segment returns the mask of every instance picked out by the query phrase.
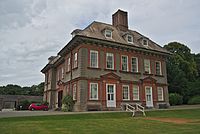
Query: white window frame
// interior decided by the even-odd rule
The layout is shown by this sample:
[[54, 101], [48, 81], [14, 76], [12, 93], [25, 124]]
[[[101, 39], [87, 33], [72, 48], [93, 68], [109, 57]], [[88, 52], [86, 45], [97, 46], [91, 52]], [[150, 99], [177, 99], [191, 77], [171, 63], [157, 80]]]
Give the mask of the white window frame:
[[[89, 99], [92, 100], [98, 100], [98, 83], [90, 83], [90, 92], [89, 96], [90, 94]], [[92, 93], [91, 95], [92, 91], [92, 85], [96, 85], [97, 89], [96, 98], [92, 98]]]
[[164, 91], [163, 87], [157, 87], [157, 88], [158, 101], [164, 101]]
[[[150, 59], [144, 59], [144, 72], [148, 74], [151, 74], [151, 63]], [[145, 63], [146, 61], [148, 64], [148, 65], [147, 67]], [[146, 67], [148, 68], [148, 72], [146, 72]]]
[[[106, 53], [106, 69], [110, 69], [114, 70], [114, 54], [112, 53]], [[112, 56], [112, 68], [108, 68], [108, 67], [107, 64], [108, 66], [107, 62], [107, 58], [108, 56]]]
[[[131, 71], [134, 72], [138, 72], [138, 58], [136, 57], [131, 57]], [[133, 71], [133, 59], [136, 59], [136, 71]]]
[[[93, 68], [98, 68], [98, 51], [92, 50], [90, 50], [90, 67]], [[96, 66], [93, 66], [92, 62], [91, 58], [92, 60], [92, 53], [95, 53], [97, 57], [96, 58], [97, 61], [95, 61], [96, 63], [95, 62]]]
[[[161, 70], [162, 66], [161, 68], [161, 62], [159, 61], [155, 61], [155, 74], [157, 75], [162, 75], [162, 68]], [[157, 72], [157, 65], [156, 67], [157, 63], [159, 63], [159, 74]]]
[[64, 67], [62, 67], [61, 70], [61, 76], [63, 80], [64, 78]]
[[74, 54], [74, 68], [78, 67], [78, 53], [76, 51]]
[[[143, 39], [142, 42], [142, 43], [144, 46], [148, 46], [148, 40], [147, 39]], [[146, 45], [145, 43], [146, 40]]]
[[[127, 42], [133, 44], [133, 36], [128, 34], [127, 37]], [[131, 40], [130, 42], [129, 40], [129, 36]]]
[[[128, 62], [128, 56], [126, 55], [122, 55], [121, 58], [121, 70], [124, 71], [128, 72], [129, 71]], [[123, 63], [123, 57], [126, 57], [127, 61], [125, 62], [127, 63]], [[126, 64], [127, 67], [126, 70], [123, 70], [123, 65]]]
[[69, 62], [71, 62], [71, 58], [69, 57], [67, 61], [67, 72], [69, 72], [71, 67], [71, 63]]
[[[139, 86], [137, 85], [133, 85], [133, 100], [138, 101], [140, 100], [139, 91], [140, 93], [139, 89]], [[134, 96], [136, 96], [134, 91], [137, 90], [137, 97]]]
[[73, 100], [76, 100], [77, 98], [77, 84], [73, 84]]
[[[130, 100], [130, 94], [129, 85], [123, 85], [122, 88], [122, 99], [125, 100]], [[128, 94], [128, 98], [125, 98], [124, 94], [125, 96], [124, 90], [125, 86], [128, 90], [127, 94], [128, 92], [127, 96]]]
[[[112, 30], [106, 29], [105, 29], [104, 33], [106, 38], [108, 38], [112, 39]], [[108, 35], [109, 35], [109, 36], [108, 37]]]

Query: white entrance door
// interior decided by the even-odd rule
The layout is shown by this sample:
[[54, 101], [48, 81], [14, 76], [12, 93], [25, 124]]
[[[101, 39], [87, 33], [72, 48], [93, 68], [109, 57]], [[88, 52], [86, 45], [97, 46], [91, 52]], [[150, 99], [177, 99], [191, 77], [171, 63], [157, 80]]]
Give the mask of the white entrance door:
[[116, 94], [115, 90], [116, 92], [115, 85], [116, 84], [106, 84], [106, 90], [107, 98], [106, 96], [107, 102], [107, 107], [116, 107]]
[[146, 101], [146, 106], [149, 107], [153, 107], [153, 100], [152, 91], [152, 87], [145, 87]]

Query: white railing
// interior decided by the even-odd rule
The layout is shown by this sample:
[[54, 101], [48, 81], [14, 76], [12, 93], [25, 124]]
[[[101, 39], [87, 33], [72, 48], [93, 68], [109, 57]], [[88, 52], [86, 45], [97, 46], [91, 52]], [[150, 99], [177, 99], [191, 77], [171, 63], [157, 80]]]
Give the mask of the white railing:
[[136, 103], [135, 106], [129, 105], [131, 104], [126, 103], [126, 111], [130, 111], [133, 112], [132, 116], [135, 116], [135, 112], [138, 111], [142, 112], [144, 117], [145, 116], [146, 116], [144, 109], [145, 109], [145, 108], [139, 104]]
[[132, 116], [135, 116], [135, 107], [127, 103], [126, 104], [126, 111], [130, 111], [133, 112]]
[[143, 116], [146, 116], [144, 109], [144, 107], [139, 104], [136, 103], [136, 111], [141, 111], [143, 114]]

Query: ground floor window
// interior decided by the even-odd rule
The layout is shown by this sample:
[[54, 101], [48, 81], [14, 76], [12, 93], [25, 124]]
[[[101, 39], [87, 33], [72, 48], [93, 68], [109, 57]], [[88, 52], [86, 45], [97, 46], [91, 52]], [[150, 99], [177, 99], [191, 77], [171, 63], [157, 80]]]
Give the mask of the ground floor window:
[[123, 85], [122, 88], [122, 93], [123, 97], [122, 95], [123, 98], [121, 99], [125, 100], [129, 100], [129, 86], [127, 85]]
[[158, 87], [157, 89], [158, 97], [158, 101], [163, 101], [164, 100], [163, 91], [163, 87]]
[[98, 83], [90, 83], [90, 100], [98, 100]]
[[77, 98], [77, 85], [75, 84], [73, 84], [73, 100], [76, 100]]
[[133, 100], [139, 100], [139, 86], [135, 85], [133, 87]]

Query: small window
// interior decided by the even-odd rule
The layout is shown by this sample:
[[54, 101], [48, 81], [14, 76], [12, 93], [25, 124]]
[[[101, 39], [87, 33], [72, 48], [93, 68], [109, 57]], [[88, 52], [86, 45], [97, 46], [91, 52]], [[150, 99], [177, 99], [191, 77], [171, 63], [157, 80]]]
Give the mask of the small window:
[[121, 63], [122, 71], [128, 71], [128, 56], [122, 56], [121, 59]]
[[156, 75], [162, 75], [161, 66], [161, 62], [160, 61], [156, 61], [155, 63], [156, 69]]
[[121, 99], [125, 100], [129, 100], [129, 86], [127, 85], [123, 85], [122, 88], [122, 96], [123, 98]]
[[132, 56], [131, 61], [132, 72], [138, 72], [138, 58], [137, 57], [133, 57]]
[[133, 43], [133, 36], [131, 35], [127, 35], [127, 42], [129, 43]]
[[90, 67], [94, 68], [98, 68], [98, 51], [91, 50], [90, 53]]
[[164, 99], [163, 92], [163, 88], [162, 87], [158, 87], [157, 89], [158, 95], [158, 101], [163, 101]]
[[143, 41], [142, 41], [144, 46], [148, 46], [148, 40], [147, 39], [143, 39]]
[[77, 87], [75, 83], [73, 86], [73, 100], [76, 100], [77, 98]]
[[90, 83], [90, 100], [98, 100], [98, 83]]
[[139, 100], [139, 86], [134, 85], [133, 88], [133, 100]]
[[113, 53], [106, 53], [106, 69], [114, 69], [114, 57]]
[[145, 73], [150, 74], [151, 72], [150, 64], [150, 60], [148, 59], [144, 59], [144, 69]]
[[78, 57], [77, 58], [77, 53], [78, 52], [74, 53], [74, 67], [75, 69], [78, 65], [77, 59]]
[[105, 32], [105, 37], [108, 38], [112, 38], [112, 30], [110, 30], [106, 29]]

